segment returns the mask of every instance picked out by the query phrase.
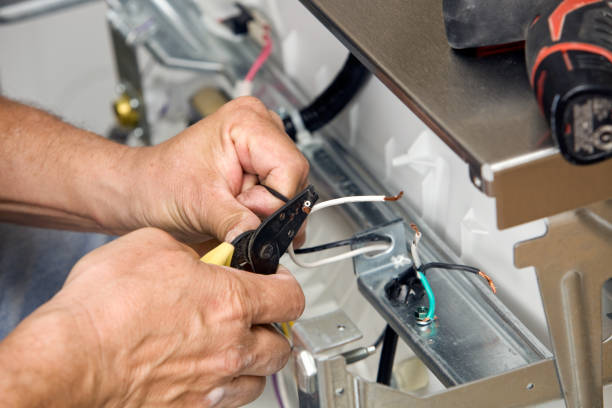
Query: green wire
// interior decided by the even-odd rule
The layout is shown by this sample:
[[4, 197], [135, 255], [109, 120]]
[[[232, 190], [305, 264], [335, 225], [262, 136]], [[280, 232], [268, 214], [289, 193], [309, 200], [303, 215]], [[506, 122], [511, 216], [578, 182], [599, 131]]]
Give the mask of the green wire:
[[436, 302], [435, 304], [435, 299], [433, 291], [425, 275], [421, 271], [417, 271], [417, 275], [421, 282], [424, 288], [428, 298], [428, 304], [429, 302], [428, 311], [426, 317], [434, 321]]

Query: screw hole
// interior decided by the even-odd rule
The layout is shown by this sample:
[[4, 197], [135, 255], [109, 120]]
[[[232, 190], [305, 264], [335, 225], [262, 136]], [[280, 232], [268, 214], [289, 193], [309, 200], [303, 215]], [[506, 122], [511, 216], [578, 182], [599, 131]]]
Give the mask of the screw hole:
[[344, 325], [341, 324], [337, 325], [338, 332], [339, 331], [343, 331], [347, 328]]
[[343, 395], [344, 391], [344, 388], [338, 388], [335, 390], [335, 394], [338, 396], [339, 396]]
[[526, 387], [527, 390], [533, 390], [535, 388], [535, 384], [533, 383], [528, 383]]

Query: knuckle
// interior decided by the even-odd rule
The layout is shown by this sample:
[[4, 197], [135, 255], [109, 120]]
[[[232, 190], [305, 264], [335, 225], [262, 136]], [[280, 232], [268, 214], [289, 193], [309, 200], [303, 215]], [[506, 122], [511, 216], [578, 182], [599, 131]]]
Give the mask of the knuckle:
[[296, 162], [298, 166], [298, 170], [303, 174], [308, 174], [310, 170], [310, 164], [308, 160], [301, 154], [300, 153], [300, 157]]
[[268, 111], [264, 103], [257, 98], [252, 96], [243, 96], [234, 100], [235, 104], [242, 107], [255, 111], [259, 113], [268, 112]]
[[251, 309], [245, 289], [241, 282], [236, 279], [230, 279], [230, 287], [227, 293], [229, 300], [227, 301], [228, 317], [230, 321], [235, 321], [242, 322], [246, 327], [250, 326], [251, 314]]
[[224, 353], [223, 358], [222, 370], [225, 375], [229, 376], [233, 376], [241, 372], [249, 366], [251, 358], [247, 353], [241, 352], [240, 346], [227, 348]]
[[[258, 224], [255, 216], [250, 214], [244, 211], [227, 214], [224, 214], [224, 217], [220, 218], [217, 224], [214, 232], [220, 240], [224, 240], [229, 232], [234, 230], [239, 227], [244, 225], [246, 230], [247, 225], [253, 224], [253, 227], [256, 228]], [[249, 220], [252, 218], [252, 222]]]

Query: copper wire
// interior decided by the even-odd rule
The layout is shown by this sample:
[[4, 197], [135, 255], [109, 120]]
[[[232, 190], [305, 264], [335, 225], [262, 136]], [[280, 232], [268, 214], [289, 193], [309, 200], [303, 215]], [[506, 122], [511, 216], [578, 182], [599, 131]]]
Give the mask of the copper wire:
[[395, 196], [386, 196], [384, 197], [384, 201], [395, 201], [399, 200], [403, 195], [404, 193], [405, 192], [401, 191]]
[[479, 270], [478, 275], [485, 279], [490, 287], [494, 294], [496, 293], [496, 287], [493, 281], [488, 275], [481, 271], [480, 272]]

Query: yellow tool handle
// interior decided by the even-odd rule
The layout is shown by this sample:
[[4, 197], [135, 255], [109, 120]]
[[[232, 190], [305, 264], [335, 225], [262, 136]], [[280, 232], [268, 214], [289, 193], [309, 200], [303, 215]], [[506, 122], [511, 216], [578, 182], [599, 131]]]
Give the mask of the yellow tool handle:
[[230, 266], [232, 258], [234, 251], [234, 246], [226, 242], [224, 242], [219, 245], [204, 255], [200, 261], [211, 264], [218, 265]]

